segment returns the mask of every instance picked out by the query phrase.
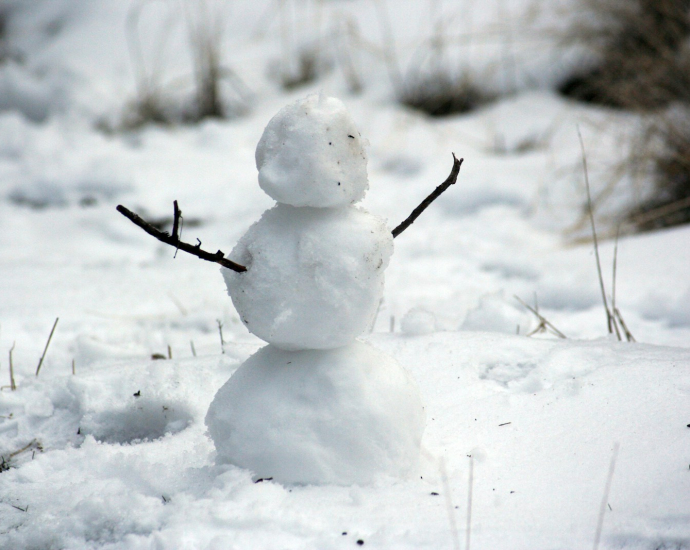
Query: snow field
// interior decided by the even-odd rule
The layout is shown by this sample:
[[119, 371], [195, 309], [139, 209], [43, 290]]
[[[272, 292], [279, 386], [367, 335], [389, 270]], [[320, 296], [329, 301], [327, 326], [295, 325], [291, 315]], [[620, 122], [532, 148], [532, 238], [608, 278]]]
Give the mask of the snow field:
[[[473, 465], [472, 548], [506, 549], [591, 548], [614, 444], [621, 444], [605, 513], [601, 549], [690, 549], [688, 370], [690, 271], [688, 226], [621, 238], [618, 247], [617, 303], [639, 344], [608, 341], [592, 248], [582, 213], [584, 193], [577, 125], [586, 143], [605, 281], [610, 295], [615, 214], [646, 191], [646, 182], [617, 177], [639, 122], [632, 116], [567, 102], [548, 89], [578, 58], [553, 52], [555, 32], [568, 24], [568, 3], [485, 2], [464, 14], [461, 3], [387, 2], [401, 66], [424, 55], [430, 32], [430, 6], [441, 6], [449, 32], [482, 36], [460, 51], [461, 67], [500, 92], [506, 80], [505, 51], [517, 74], [518, 92], [468, 115], [432, 120], [395, 104], [375, 2], [324, 2], [321, 51], [331, 60], [350, 52], [365, 86], [362, 95], [351, 95], [338, 66], [311, 85], [290, 91], [280, 89], [267, 67], [295, 52], [280, 42], [280, 18], [262, 2], [229, 2], [224, 60], [255, 91], [253, 109], [243, 118], [184, 127], [146, 127], [132, 133], [103, 133], [96, 126], [117, 126], [136, 88], [123, 25], [130, 3], [110, 0], [25, 0], [8, 28], [9, 44], [26, 58], [0, 64], [0, 375], [8, 385], [8, 352], [12, 345], [17, 392], [0, 391], [0, 454], [11, 466], [0, 474], [0, 549], [354, 548], [361, 539], [366, 548], [454, 548], [446, 500], [449, 496], [461, 547], [464, 543], [470, 457]], [[399, 239], [386, 274], [386, 287], [368, 343], [394, 358], [418, 381], [427, 415], [420, 478], [402, 480], [380, 477], [369, 486], [291, 486], [257, 480], [252, 471], [218, 464], [203, 420], [213, 397], [239, 366], [262, 345], [236, 315], [217, 269], [156, 242], [114, 212], [120, 202], [152, 220], [170, 219], [173, 199], [179, 200], [185, 219], [183, 239], [228, 252], [274, 202], [256, 185], [255, 148], [266, 122], [285, 104], [321, 90], [344, 99], [368, 146], [370, 188], [361, 206], [395, 227], [450, 171], [452, 151], [465, 160], [457, 183]], [[155, 57], [162, 30], [171, 36], [160, 64], [165, 99], [189, 100], [190, 57], [183, 19], [171, 25], [153, 9], [140, 23], [148, 63]], [[523, 335], [537, 324], [513, 299], [514, 294], [534, 305], [569, 338]], [[359, 33], [349, 49], [325, 22], [349, 22]], [[53, 321], [61, 317], [38, 380], [33, 374]], [[506, 27], [495, 21], [503, 8], [510, 12], [511, 43], [490, 39]], [[153, 352], [165, 355], [170, 344], [174, 360], [148, 361]], [[315, 32], [314, 17], [303, 17], [300, 28]], [[536, 31], [521, 13], [537, 13]], [[439, 471], [444, 460], [448, 491]], [[401, 326], [409, 311], [412, 326]]]
[[[215, 466], [213, 447], [203, 427], [207, 404], [248, 353], [237, 348], [237, 360], [226, 355], [176, 361], [126, 362], [80, 376], [53, 377], [49, 385], [39, 380], [22, 384], [11, 405], [3, 401], [3, 417], [14, 411], [17, 426], [0, 434], [4, 446], [18, 445], [29, 437], [42, 439], [46, 452], [26, 453], [18, 460], [22, 465], [2, 473], [1, 495], [3, 543], [5, 548], [122, 548], [177, 547], [183, 540], [187, 548], [298, 547], [350, 548], [358, 537], [374, 548], [428, 548], [453, 547], [439, 460], [444, 459], [453, 511], [463, 541], [470, 458], [474, 461], [472, 541], [480, 547], [514, 548], [553, 547], [577, 548], [591, 546], [614, 442], [621, 444], [604, 523], [604, 547], [649, 548], [661, 541], [683, 541], [687, 531], [687, 441], [685, 411], [690, 388], [687, 351], [640, 345], [633, 346], [602, 340], [589, 342], [549, 341], [500, 334], [447, 332], [421, 336], [381, 335], [370, 338], [371, 344], [398, 359], [419, 382], [427, 417], [421, 477], [405, 481], [382, 477], [371, 486], [282, 486], [272, 480], [254, 484], [258, 475], [235, 466]], [[46, 403], [33, 409], [25, 405], [40, 396], [52, 406], [52, 415]], [[90, 426], [91, 434], [76, 434], [80, 426]]]

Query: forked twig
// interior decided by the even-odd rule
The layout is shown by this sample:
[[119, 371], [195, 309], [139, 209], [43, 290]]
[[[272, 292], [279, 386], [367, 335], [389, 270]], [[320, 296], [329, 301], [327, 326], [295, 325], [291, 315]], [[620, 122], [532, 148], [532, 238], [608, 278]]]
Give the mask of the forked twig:
[[216, 263], [239, 273], [247, 271], [246, 267], [225, 258], [223, 252], [219, 249], [215, 254], [201, 249], [201, 243], [194, 245], [181, 241], [177, 234], [179, 230], [179, 220], [181, 213], [177, 205], [177, 201], [174, 201], [174, 211], [175, 217], [173, 225], [173, 234], [172, 236], [166, 232], [159, 230], [151, 224], [142, 219], [142, 218], [122, 205], [117, 205], [117, 211], [126, 217], [136, 225], [160, 241], [204, 260]]
[[452, 185], [456, 183], [459, 172], [464, 159], [457, 159], [453, 152], [452, 154], [454, 161], [452, 170], [447, 179], [440, 185], [415, 208], [409, 216], [392, 231], [393, 237], [397, 237], [415, 221], [427, 207]]

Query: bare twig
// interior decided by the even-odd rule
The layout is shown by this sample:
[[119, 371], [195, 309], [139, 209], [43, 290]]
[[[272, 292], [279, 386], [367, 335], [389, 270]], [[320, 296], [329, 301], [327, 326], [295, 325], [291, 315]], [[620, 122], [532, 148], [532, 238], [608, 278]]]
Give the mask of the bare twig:
[[180, 224], [179, 224], [181, 217], [181, 212], [179, 209], [177, 200], [173, 200], [174, 212], [174, 217], [172, 235], [173, 239], [179, 240], [179, 228]]
[[11, 391], [16, 391], [16, 385], [14, 377], [13, 364], [13, 351], [17, 342], [13, 342], [13, 344], [9, 351], [9, 361], [10, 383], [10, 387]]
[[593, 546], [593, 550], [598, 550], [600, 540], [603, 526], [605, 512], [607, 505], [616, 463], [620, 445], [616, 442], [614, 446], [609, 468], [604, 494], [601, 502], [594, 542]]
[[460, 168], [464, 160], [462, 158], [458, 160], [454, 154], [452, 153], [454, 161], [452, 170], [448, 178], [431, 193], [420, 205], [415, 208], [409, 216], [392, 231], [394, 239], [406, 229], [418, 218], [427, 207], [452, 185], [456, 183]]
[[607, 319], [607, 326], [609, 334], [613, 334], [613, 316], [609, 308], [604, 285], [598, 246], [598, 242], [595, 225], [591, 197], [588, 174], [587, 163], [584, 144], [579, 127], [577, 129], [582, 155], [582, 160], [586, 187], [588, 210], [591, 224], [597, 268], [601, 292]]
[[197, 356], [193, 340], [190, 340], [190, 345], [193, 356], [195, 357]]
[[[201, 243], [194, 245], [181, 241], [179, 238], [159, 230], [136, 214], [122, 205], [118, 205], [116, 210], [135, 224], [160, 241], [204, 260], [216, 263], [239, 273], [247, 271], [246, 267], [226, 259], [223, 252], [219, 249], [215, 254], [201, 249]], [[174, 229], [179, 226], [179, 219], [180, 213], [179, 208], [175, 208], [175, 214]]]
[[52, 328], [41, 357], [38, 364], [36, 372], [36, 377], [38, 377], [41, 368], [48, 348], [57, 325], [60, 317], [57, 317]]
[[[551, 330], [554, 334], [560, 338], [566, 339], [567, 337], [551, 323], [538, 312], [538, 310], [530, 306], [526, 303], [520, 298], [514, 294], [514, 298], [520, 302], [520, 303], [537, 317], [540, 322], [540, 327], [542, 326]], [[539, 328], [527, 335], [529, 336], [535, 333]]]

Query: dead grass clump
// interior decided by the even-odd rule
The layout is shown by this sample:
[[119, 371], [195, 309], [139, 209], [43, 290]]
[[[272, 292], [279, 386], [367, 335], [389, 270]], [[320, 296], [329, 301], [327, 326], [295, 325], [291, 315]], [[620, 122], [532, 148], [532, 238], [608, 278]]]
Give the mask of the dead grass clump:
[[560, 93], [578, 100], [623, 109], [646, 111], [662, 108], [675, 101], [690, 102], [690, 0], [585, 0], [587, 10], [586, 21], [573, 26], [566, 41], [584, 46], [592, 52], [594, 61], [589, 67], [581, 69], [560, 86]]
[[435, 117], [440, 117], [469, 112], [491, 101], [492, 97], [477, 86], [469, 76], [455, 77], [447, 73], [438, 73], [424, 76], [409, 78], [402, 84], [402, 89], [398, 95], [398, 99], [401, 104]]
[[630, 214], [629, 219], [639, 230], [650, 230], [682, 224], [690, 223], [690, 107], [675, 106], [662, 116], [656, 118], [648, 131], [644, 141], [646, 153], [639, 156], [638, 162], [645, 163], [649, 166], [654, 183], [654, 192], [638, 209]]
[[330, 64], [326, 63], [318, 51], [315, 47], [303, 47], [296, 55], [292, 63], [290, 68], [281, 68], [279, 80], [282, 88], [289, 91], [315, 82], [319, 77], [330, 70]]
[[[163, 124], [197, 123], [207, 118], [229, 118], [240, 115], [248, 109], [250, 93], [239, 77], [222, 63], [221, 47], [224, 25], [222, 14], [211, 9], [206, 0], [181, 3], [182, 11], [176, 10], [173, 5], [165, 3], [157, 7], [166, 9], [161, 32], [152, 50], [145, 52], [141, 42], [142, 33], [140, 27], [143, 12], [152, 4], [152, 0], [140, 0], [132, 5], [126, 23], [128, 43], [136, 81], [136, 97], [126, 106], [120, 129], [128, 130], [135, 129], [150, 123]], [[171, 28], [180, 22], [185, 24], [191, 63], [191, 75], [185, 78], [165, 79], [163, 58], [166, 51]], [[144, 58], [150, 58], [148, 64]]]

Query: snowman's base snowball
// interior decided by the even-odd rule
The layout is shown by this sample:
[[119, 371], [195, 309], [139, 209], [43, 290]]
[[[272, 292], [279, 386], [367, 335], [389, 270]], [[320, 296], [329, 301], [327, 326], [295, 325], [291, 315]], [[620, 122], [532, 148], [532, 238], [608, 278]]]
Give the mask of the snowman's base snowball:
[[269, 344], [249, 358], [217, 393], [207, 414], [206, 423], [217, 450], [217, 461], [250, 469], [261, 477], [271, 477], [282, 483], [315, 484], [367, 484], [378, 474], [406, 477], [414, 474], [418, 467], [421, 437], [426, 421], [417, 385], [408, 373], [391, 357], [358, 341], [347, 346], [330, 350], [285, 351]]

